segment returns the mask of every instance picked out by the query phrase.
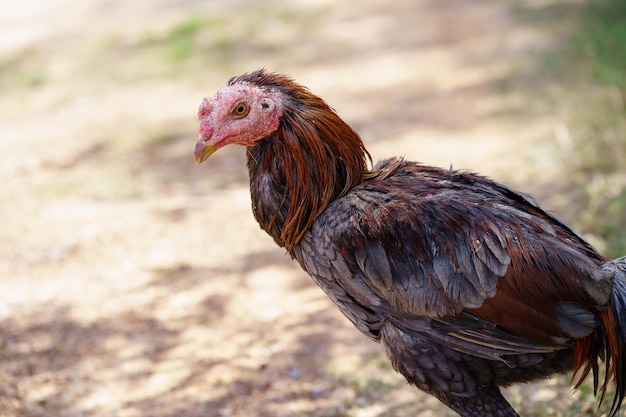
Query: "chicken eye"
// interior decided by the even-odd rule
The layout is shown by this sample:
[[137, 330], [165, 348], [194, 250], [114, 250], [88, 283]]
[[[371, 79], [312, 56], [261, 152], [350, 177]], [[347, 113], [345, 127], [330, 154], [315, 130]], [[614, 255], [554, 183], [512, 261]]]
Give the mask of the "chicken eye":
[[238, 117], [245, 117], [248, 113], [249, 109], [247, 104], [242, 102], [236, 105], [233, 110], [233, 114]]

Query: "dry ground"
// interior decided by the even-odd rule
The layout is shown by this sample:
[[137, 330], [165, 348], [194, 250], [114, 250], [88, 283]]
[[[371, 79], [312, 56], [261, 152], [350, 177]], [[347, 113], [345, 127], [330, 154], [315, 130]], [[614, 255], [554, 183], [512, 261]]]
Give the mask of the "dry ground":
[[[354, 417], [451, 416], [438, 402], [406, 385], [389, 367], [376, 346], [356, 332], [296, 265], [260, 231], [251, 216], [242, 149], [224, 149], [199, 168], [193, 164], [197, 105], [233, 75], [262, 66], [289, 73], [323, 97], [362, 135], [375, 159], [399, 153], [430, 164], [476, 170], [532, 192], [569, 221], [577, 220], [565, 193], [567, 181], [559, 176], [552, 133], [560, 124], [558, 111], [527, 97], [542, 94], [527, 81], [537, 57], [561, 39], [563, 15], [577, 16], [578, 2], [535, 1], [511, 2], [448, 0], [387, 0], [299, 2], [208, 1], [35, 0], [4, 6], [0, 21], [0, 370], [0, 416], [209, 416], [213, 417], [350, 416]], [[509, 398], [527, 416], [593, 415], [594, 403], [587, 390], [570, 395], [566, 377], [506, 391]]]

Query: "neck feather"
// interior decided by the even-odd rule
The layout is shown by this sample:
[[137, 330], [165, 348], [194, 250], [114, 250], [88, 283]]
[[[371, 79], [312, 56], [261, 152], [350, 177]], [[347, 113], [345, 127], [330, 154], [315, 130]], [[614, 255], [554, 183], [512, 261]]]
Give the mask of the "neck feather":
[[248, 159], [254, 215], [262, 228], [271, 235], [278, 244], [290, 251], [297, 244], [319, 214], [335, 199], [344, 195], [351, 189], [371, 176], [366, 164], [372, 161], [359, 136], [328, 107], [324, 101], [304, 90], [305, 99], [286, 106], [280, 126], [276, 132], [248, 149]]

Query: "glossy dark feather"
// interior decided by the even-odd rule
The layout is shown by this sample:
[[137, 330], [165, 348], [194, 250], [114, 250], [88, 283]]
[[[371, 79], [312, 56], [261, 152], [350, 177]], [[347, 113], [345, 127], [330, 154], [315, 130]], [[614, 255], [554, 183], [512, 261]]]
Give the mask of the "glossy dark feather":
[[[351, 297], [383, 305], [395, 314], [433, 318], [451, 317], [465, 311], [521, 335], [557, 345], [572, 337], [590, 334], [589, 321], [606, 304], [610, 295], [612, 274], [603, 270], [604, 259], [568, 228], [518, 193], [516, 202], [502, 193], [503, 186], [489, 187], [490, 180], [466, 173], [456, 173], [403, 162], [394, 173], [381, 180], [374, 179], [356, 187], [342, 199], [336, 200], [317, 218], [295, 252], [297, 258], [320, 283], [333, 282], [340, 286], [349, 281]], [[554, 284], [555, 277], [578, 277], [581, 285], [564, 288]], [[310, 268], [321, 257], [335, 259], [324, 271]], [[565, 330], [559, 323], [559, 315], [569, 324]], [[331, 243], [319, 248], [320, 240]], [[572, 250], [574, 242], [583, 250]], [[555, 303], [560, 306], [558, 316], [554, 309]], [[518, 297], [521, 291], [530, 296]], [[376, 168], [385, 169], [386, 165], [382, 164]], [[539, 319], [543, 326], [535, 326]]]

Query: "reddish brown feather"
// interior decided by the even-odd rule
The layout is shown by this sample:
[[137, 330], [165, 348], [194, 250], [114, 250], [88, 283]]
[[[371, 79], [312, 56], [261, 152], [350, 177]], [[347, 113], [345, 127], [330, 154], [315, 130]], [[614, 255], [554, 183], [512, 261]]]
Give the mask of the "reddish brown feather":
[[[611, 364], [609, 373], [614, 380], [618, 379], [616, 363], [617, 365], [620, 353], [618, 342], [618, 335], [616, 332], [617, 325], [612, 306], [605, 312], [601, 313], [600, 317], [601, 317], [609, 344], [610, 351], [609, 349], [610, 358], [605, 359]], [[605, 383], [603, 391], [607, 388]]]
[[[524, 240], [522, 231], [516, 231], [515, 235], [520, 241], [516, 244], [512, 239], [508, 240], [507, 246], [511, 261], [505, 276], [499, 279], [496, 296], [485, 300], [481, 307], [470, 311], [475, 315], [525, 337], [548, 343], [572, 338], [563, 329], [553, 308], [559, 302], [577, 302], [583, 305], [594, 305], [594, 301], [581, 285], [576, 282], [576, 268], [572, 261], [564, 258], [557, 262], [548, 263], [549, 256], [556, 258], [558, 253], [551, 248], [546, 248], [544, 253], [533, 253], [534, 245]], [[512, 223], [509, 227], [515, 227]]]
[[589, 374], [592, 368], [592, 364], [589, 360], [589, 354], [592, 344], [593, 339], [598, 336], [597, 335], [595, 330], [591, 335], [577, 340], [574, 346], [574, 366], [571, 381], [572, 383], [576, 378], [580, 371], [580, 375], [574, 387], [579, 388]]
[[371, 159], [359, 135], [345, 123], [325, 101], [313, 94], [305, 87], [282, 75], [260, 71], [232, 79], [229, 83], [244, 82], [252, 83], [258, 86], [278, 89], [285, 97], [282, 120], [275, 137], [272, 141], [272, 155], [267, 155], [265, 162], [281, 161], [285, 184], [284, 199], [271, 218], [266, 230], [271, 229], [283, 206], [287, 203], [288, 209], [280, 233], [279, 239], [289, 251], [297, 244], [316, 218], [328, 205], [331, 201], [344, 195], [352, 188], [375, 174], [367, 168]]
[[[603, 398], [607, 388], [607, 383], [610, 378], [617, 382], [618, 377], [618, 370], [616, 365], [619, 361], [620, 351], [618, 345], [618, 336], [616, 332], [616, 321], [611, 307], [605, 312], [601, 313], [600, 316], [607, 341], [609, 346], [608, 353], [609, 357], [604, 359], [609, 368], [602, 387], [602, 396]], [[577, 340], [574, 349], [574, 370], [572, 380], [573, 381], [577, 374], [582, 369], [580, 376], [575, 385], [576, 389], [580, 386], [596, 364], [596, 358], [590, 358], [590, 353], [594, 351], [593, 347], [594, 341], [601, 337], [598, 333], [600, 329], [596, 329], [590, 336]]]

